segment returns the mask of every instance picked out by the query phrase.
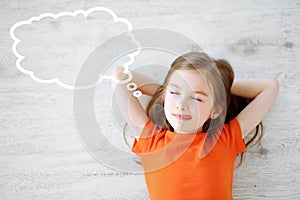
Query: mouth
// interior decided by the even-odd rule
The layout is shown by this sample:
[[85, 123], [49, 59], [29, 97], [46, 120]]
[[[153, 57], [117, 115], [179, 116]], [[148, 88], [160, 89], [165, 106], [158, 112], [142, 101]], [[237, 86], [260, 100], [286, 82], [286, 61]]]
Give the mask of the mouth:
[[193, 118], [189, 115], [174, 114], [172, 113], [173, 116], [177, 119], [184, 121], [190, 120]]

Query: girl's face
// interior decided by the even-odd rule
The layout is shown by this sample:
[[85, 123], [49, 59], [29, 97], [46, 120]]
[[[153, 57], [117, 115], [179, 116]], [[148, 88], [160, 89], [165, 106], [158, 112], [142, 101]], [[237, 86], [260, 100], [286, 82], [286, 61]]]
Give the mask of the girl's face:
[[166, 117], [171, 126], [173, 127], [175, 132], [185, 134], [191, 133], [195, 133], [202, 130], [203, 124], [211, 117], [213, 105], [213, 100], [205, 79], [201, 75], [198, 71], [194, 70], [177, 70], [173, 72], [170, 78], [166, 89], [164, 105], [164, 109]]

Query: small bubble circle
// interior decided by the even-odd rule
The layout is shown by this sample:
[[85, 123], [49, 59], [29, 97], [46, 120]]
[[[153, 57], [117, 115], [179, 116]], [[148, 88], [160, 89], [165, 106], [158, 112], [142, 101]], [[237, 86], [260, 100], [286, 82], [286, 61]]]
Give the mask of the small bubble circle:
[[136, 83], [132, 82], [131, 82], [126, 85], [126, 89], [130, 91], [134, 91], [138, 88]]
[[142, 92], [139, 90], [137, 90], [133, 92], [133, 96], [138, 98], [139, 97], [143, 96], [142, 95]]

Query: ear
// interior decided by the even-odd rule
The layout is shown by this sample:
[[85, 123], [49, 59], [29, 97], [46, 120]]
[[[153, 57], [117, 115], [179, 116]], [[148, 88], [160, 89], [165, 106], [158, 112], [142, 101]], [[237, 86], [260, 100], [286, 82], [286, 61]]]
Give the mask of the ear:
[[217, 119], [215, 118], [219, 117], [220, 114], [224, 111], [224, 107], [221, 105], [219, 105], [217, 106], [212, 109], [211, 116], [210, 114], [211, 119]]

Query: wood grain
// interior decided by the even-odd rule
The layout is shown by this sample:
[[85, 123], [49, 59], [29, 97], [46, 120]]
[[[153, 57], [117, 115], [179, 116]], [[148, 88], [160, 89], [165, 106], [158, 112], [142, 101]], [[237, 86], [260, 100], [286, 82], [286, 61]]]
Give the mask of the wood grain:
[[[235, 69], [237, 78], [276, 78], [280, 84], [280, 91], [273, 108], [264, 120], [265, 134], [261, 145], [248, 149], [243, 165], [235, 171], [235, 177], [233, 185], [233, 198], [242, 200], [279, 199], [283, 200], [300, 199], [300, 147], [299, 143], [300, 133], [300, 106], [299, 102], [300, 96], [299, 40], [300, 30], [300, 2], [296, 0], [280, 1], [228, 1], [222, 0], [210, 1], [161, 1], [155, 0], [135, 1], [65, 1], [18, 1], [0, 1], [0, 50], [1, 54], [0, 61], [0, 199], [141, 199], [149, 199], [143, 175], [120, 172], [103, 165], [91, 156], [80, 140], [73, 117], [73, 91], [65, 89], [55, 84], [44, 84], [33, 81], [30, 77], [18, 71], [15, 65], [16, 58], [10, 50], [13, 42], [8, 33], [10, 27], [17, 22], [45, 12], [55, 13], [80, 9], [88, 9], [95, 6], [106, 6], [115, 11], [118, 16], [128, 19], [134, 28], [151, 27], [159, 27], [175, 31], [190, 37], [213, 56], [227, 58]], [[112, 129], [110, 123], [106, 119], [110, 116], [101, 113], [108, 113], [106, 105], [95, 103], [97, 117], [104, 129]], [[129, 151], [120, 134], [108, 135], [115, 145]], [[33, 43], [29, 44], [23, 43], [23, 52], [39, 52], [43, 47]], [[42, 57], [37, 60], [40, 64], [51, 65], [52, 60], [41, 52]], [[79, 50], [88, 40], [78, 37], [76, 49]], [[112, 93], [109, 85], [104, 85], [102, 98]], [[57, 47], [55, 56], [66, 55], [63, 47]], [[37, 27], [29, 31], [37, 32], [49, 29]], [[82, 30], [81, 37], [92, 35], [86, 30]], [[59, 24], [52, 25], [55, 31], [59, 33]], [[66, 80], [75, 80], [71, 72]], [[34, 36], [26, 35], [30, 38], [34, 41]], [[24, 61], [29, 67], [31, 62]], [[26, 34], [25, 30], [19, 34]], [[43, 70], [43, 65], [38, 69]]]

